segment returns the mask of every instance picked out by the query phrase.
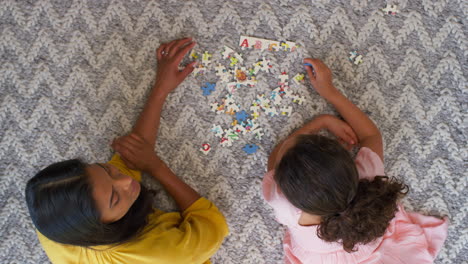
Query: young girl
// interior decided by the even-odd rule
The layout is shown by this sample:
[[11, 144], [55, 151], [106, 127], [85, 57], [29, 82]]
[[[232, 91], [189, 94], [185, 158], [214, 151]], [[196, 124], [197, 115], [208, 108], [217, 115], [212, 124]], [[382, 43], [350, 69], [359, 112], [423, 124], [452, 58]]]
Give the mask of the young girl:
[[[407, 213], [398, 200], [407, 193], [407, 186], [396, 179], [384, 176], [382, 137], [378, 129], [372, 121], [333, 86], [331, 70], [318, 59], [305, 59], [311, 66], [305, 67], [316, 91], [336, 108], [345, 121], [329, 115], [322, 115], [316, 118], [292, 134], [275, 148], [268, 159], [268, 171], [263, 180], [263, 196], [274, 209], [277, 221], [287, 226], [284, 242], [285, 263], [432, 263], [443, 244], [447, 234], [447, 221], [414, 213]], [[359, 143], [361, 148], [354, 161], [348, 151], [338, 141], [314, 134], [321, 129], [328, 129], [348, 148]]]
[[[111, 146], [118, 152], [107, 164], [87, 164], [77, 159], [59, 162], [48, 166], [28, 181], [26, 189], [26, 199], [29, 211], [40, 241], [52, 263], [63, 264], [83, 263], [98, 264], [136, 263], [141, 264], [173, 263], [209, 263], [209, 258], [217, 251], [228, 231], [225, 219], [213, 203], [202, 197], [193, 189], [176, 176], [154, 152], [154, 148], [162, 106], [168, 94], [180, 84], [193, 69], [192, 63], [180, 72], [177, 67], [184, 56], [195, 44], [189, 37], [161, 45], [157, 51], [158, 62], [156, 83], [139, 118], [130, 135], [115, 140]], [[152, 208], [151, 196], [146, 188], [139, 183], [141, 176], [141, 171], [147, 172], [160, 182], [175, 200], [182, 213], [166, 213]]]

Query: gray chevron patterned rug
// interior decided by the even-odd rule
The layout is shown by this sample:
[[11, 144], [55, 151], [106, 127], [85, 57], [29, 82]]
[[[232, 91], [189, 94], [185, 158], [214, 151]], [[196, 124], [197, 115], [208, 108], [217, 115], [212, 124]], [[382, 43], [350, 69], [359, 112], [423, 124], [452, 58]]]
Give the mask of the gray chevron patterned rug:
[[[368, 114], [379, 126], [384, 137], [386, 174], [404, 179], [412, 191], [403, 201], [408, 210], [450, 218], [449, 236], [435, 263], [465, 263], [468, 258], [467, 207], [467, 82], [467, 1], [445, 0], [394, 1], [399, 11], [394, 15], [384, 13], [385, 1], [352, 0], [348, 1], [321, 0], [225, 1], [137, 1], [90, 1], [26, 1], [4, 0], [0, 2], [0, 159], [0, 263], [49, 263], [38, 242], [24, 202], [25, 183], [36, 171], [53, 162], [78, 156], [89, 162], [104, 162], [111, 157], [110, 139], [130, 132], [155, 77], [155, 49], [162, 43], [190, 35], [198, 41], [197, 51], [213, 53], [213, 62], [204, 75], [190, 77], [169, 96], [163, 111], [157, 151], [175, 172], [203, 195], [213, 201], [227, 217], [231, 233], [213, 259], [213, 263], [282, 263], [282, 229], [262, 198], [260, 186], [269, 153], [277, 142], [319, 113], [336, 113], [307, 83], [294, 88], [305, 99], [303, 105], [293, 104], [291, 116], [259, 116], [258, 121], [264, 135], [260, 138], [247, 134], [232, 142], [232, 146], [221, 146], [219, 139], [210, 131], [214, 124], [227, 128], [233, 120], [230, 115], [212, 113], [210, 104], [227, 94], [214, 69], [214, 62], [223, 60], [221, 53], [224, 44], [242, 55], [246, 66], [263, 57], [271, 60], [271, 73], [259, 73], [255, 87], [239, 89], [237, 103], [246, 110], [259, 94], [266, 94], [278, 86], [278, 75], [286, 70], [290, 77], [304, 72], [301, 62], [305, 56], [323, 59], [333, 71], [335, 85]], [[239, 49], [240, 35], [295, 42], [301, 46], [294, 52], [277, 52]], [[157, 183], [146, 177], [144, 182], [159, 191], [155, 205], [165, 210], [174, 210], [174, 205]], [[200, 88], [206, 82], [218, 82], [216, 89], [210, 96], [203, 96]], [[356, 65], [349, 61], [349, 51], [358, 50], [364, 63]], [[248, 155], [241, 149], [247, 144], [260, 146], [256, 153]], [[206, 155], [199, 150], [203, 143], [211, 143], [211, 151]]]

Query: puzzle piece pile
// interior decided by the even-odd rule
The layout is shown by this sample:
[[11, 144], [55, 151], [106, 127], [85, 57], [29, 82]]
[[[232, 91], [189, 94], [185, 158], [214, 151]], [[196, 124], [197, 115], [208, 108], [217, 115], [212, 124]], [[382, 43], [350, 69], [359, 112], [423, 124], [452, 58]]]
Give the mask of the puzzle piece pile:
[[[278, 87], [270, 91], [268, 95], [262, 94], [258, 95], [256, 99], [252, 102], [249, 113], [245, 110], [241, 110], [241, 106], [235, 102], [235, 98], [233, 94], [236, 90], [228, 87], [228, 94], [224, 97], [220, 103], [216, 102], [211, 104], [211, 111], [219, 114], [223, 113], [236, 116], [231, 124], [232, 128], [223, 129], [218, 125], [213, 125], [212, 131], [220, 140], [222, 146], [232, 146], [233, 141], [240, 139], [240, 134], [253, 133], [257, 139], [261, 139], [264, 134], [263, 130], [259, 125], [257, 121], [258, 117], [263, 113], [270, 117], [281, 115], [286, 116], [290, 116], [293, 111], [292, 106], [283, 104], [292, 102], [301, 105], [305, 101], [305, 97], [295, 92], [288, 84], [289, 75], [284, 71], [279, 77]], [[298, 74], [292, 79], [298, 84], [304, 83], [304, 74]]]
[[[271, 117], [283, 115], [284, 116], [290, 116], [293, 111], [292, 106], [284, 104], [291, 103], [295, 103], [301, 105], [306, 98], [294, 91], [288, 84], [289, 76], [286, 72], [282, 72], [279, 76], [278, 87], [274, 89], [267, 94], [260, 94], [252, 103], [250, 109], [241, 109], [241, 105], [236, 102], [239, 96], [236, 96], [236, 92], [244, 87], [249, 88], [255, 86], [257, 82], [256, 76], [261, 73], [272, 73], [273, 63], [268, 59], [263, 56], [252, 64], [246, 67], [242, 55], [230, 47], [224, 46], [220, 53], [222, 60], [224, 60], [224, 65], [218, 61], [215, 65], [211, 59], [213, 55], [208, 52], [200, 53], [194, 50], [190, 54], [190, 58], [195, 59], [202, 58], [201, 62], [195, 69], [193, 75], [198, 76], [203, 75], [207, 73], [209, 69], [214, 68], [215, 73], [218, 78], [217, 82], [206, 82], [201, 88], [203, 96], [209, 96], [214, 91], [220, 87], [225, 87], [226, 95], [222, 98], [220, 102], [214, 102], [210, 104], [211, 110], [218, 114], [226, 114], [232, 116], [233, 120], [229, 127], [224, 129], [219, 125], [213, 124], [211, 131], [220, 141], [220, 145], [230, 147], [234, 141], [239, 140], [241, 136], [251, 132], [256, 139], [261, 140], [264, 135], [263, 129], [258, 121], [258, 117], [262, 114]], [[268, 44], [273, 51], [286, 51], [293, 52], [298, 46], [293, 42], [278, 42], [254, 38], [247, 38], [241, 37], [240, 45], [242, 48], [243, 38], [248, 42], [255, 41], [258, 49]], [[296, 85], [300, 85], [304, 83], [305, 74], [298, 73], [292, 79]], [[200, 149], [204, 154], [208, 154], [212, 148], [210, 144], [204, 143]], [[251, 155], [256, 148], [252, 145], [246, 153]], [[276, 48], [277, 46], [282, 47], [282, 49]]]

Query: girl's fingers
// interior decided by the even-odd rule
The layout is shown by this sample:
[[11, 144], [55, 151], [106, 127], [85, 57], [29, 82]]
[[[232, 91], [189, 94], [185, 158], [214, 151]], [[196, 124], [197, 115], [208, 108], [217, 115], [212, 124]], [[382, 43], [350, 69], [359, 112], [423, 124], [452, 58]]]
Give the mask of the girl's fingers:
[[123, 156], [121, 156], [121, 158], [127, 166], [128, 168], [133, 170], [137, 169], [135, 165], [130, 161]]
[[120, 151], [124, 151], [129, 154], [133, 156], [137, 149], [138, 151], [138, 146], [131, 143], [127, 140], [124, 138], [118, 138], [113, 145], [114, 148], [115, 146], [115, 149]]
[[146, 143], [143, 138], [138, 135], [134, 133], [131, 133], [127, 136], [133, 139], [135, 141], [137, 141], [135, 143], [143, 144]]
[[358, 141], [358, 139], [355, 133], [351, 127], [347, 126], [346, 125], [345, 130], [346, 134], [351, 138], [351, 144], [356, 144]]

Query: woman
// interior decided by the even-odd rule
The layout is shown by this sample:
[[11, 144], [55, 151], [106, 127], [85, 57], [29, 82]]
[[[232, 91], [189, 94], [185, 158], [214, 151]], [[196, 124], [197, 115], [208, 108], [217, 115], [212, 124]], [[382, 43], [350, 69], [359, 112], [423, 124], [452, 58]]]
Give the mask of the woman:
[[[181, 71], [177, 68], [182, 59], [195, 45], [191, 38], [185, 38], [161, 45], [157, 50], [158, 67], [156, 81], [147, 102], [132, 131], [129, 135], [114, 140], [112, 146], [117, 152], [107, 164], [86, 164], [77, 159], [59, 162], [48, 166], [28, 181], [26, 189], [26, 201], [41, 244], [53, 263], [91, 263], [95, 264], [114, 263], [210, 263], [209, 259], [217, 250], [228, 233], [228, 228], [224, 217], [213, 203], [202, 197], [193, 189], [176, 176], [154, 152], [154, 148], [162, 107], [166, 97], [173, 90], [193, 71], [195, 62], [190, 64]], [[162, 184], [176, 202], [181, 212], [166, 213], [151, 207], [151, 196], [146, 188], [140, 184], [141, 171], [147, 172]]]

